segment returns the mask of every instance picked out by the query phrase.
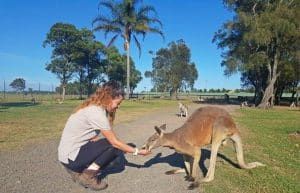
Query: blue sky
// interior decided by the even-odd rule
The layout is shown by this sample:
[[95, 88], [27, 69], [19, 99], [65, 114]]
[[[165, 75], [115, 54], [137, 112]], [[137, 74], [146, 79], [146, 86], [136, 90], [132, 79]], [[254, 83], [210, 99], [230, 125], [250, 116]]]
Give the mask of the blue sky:
[[[0, 33], [0, 91], [3, 90], [5, 80], [7, 89], [10, 82], [19, 77], [26, 79], [26, 86], [34, 89], [51, 90], [60, 84], [55, 75], [45, 70], [45, 64], [51, 60], [51, 55], [52, 47], [43, 48], [42, 44], [52, 25], [58, 22], [70, 23], [74, 25], [78, 28], [87, 28], [92, 29], [91, 21], [97, 16], [99, 0], [29, 0], [25, 1], [13, 0], [0, 0], [0, 24], [1, 28]], [[134, 44], [132, 44], [131, 51], [131, 55], [136, 65], [136, 67], [143, 75], [145, 71], [152, 69], [152, 56], [148, 53], [149, 50], [156, 51], [161, 48], [166, 48], [169, 42], [183, 39], [191, 51], [191, 62], [196, 63], [199, 77], [195, 83], [194, 87], [198, 89], [208, 88], [222, 88], [231, 89], [240, 88], [240, 78], [238, 74], [230, 77], [224, 76], [221, 64], [221, 52], [212, 41], [213, 35], [222, 25], [225, 22], [232, 19], [233, 14], [224, 8], [222, 0], [144, 0], [143, 3], [153, 5], [158, 13], [159, 17], [163, 24], [163, 31], [165, 35], [165, 42], [159, 35], [153, 34], [148, 34], [144, 40], [140, 37], [142, 48], [142, 56], [138, 58], [138, 50]], [[152, 86], [149, 78], [143, 78], [135, 91], [149, 90]], [[109, 36], [106, 40], [100, 32], [95, 33], [97, 40], [105, 44], [109, 42]], [[124, 52], [121, 46], [122, 42], [120, 37], [115, 44], [121, 52]]]

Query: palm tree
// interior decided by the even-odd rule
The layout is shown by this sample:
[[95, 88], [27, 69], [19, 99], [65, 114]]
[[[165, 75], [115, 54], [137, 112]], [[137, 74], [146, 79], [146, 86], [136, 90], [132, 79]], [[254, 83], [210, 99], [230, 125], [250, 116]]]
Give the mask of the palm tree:
[[102, 0], [99, 4], [99, 10], [101, 6], [105, 8], [109, 11], [107, 12], [101, 12], [93, 21], [94, 28], [92, 29], [95, 31], [103, 31], [106, 39], [108, 33], [113, 33], [114, 35], [110, 41], [108, 47], [112, 45], [118, 36], [121, 36], [124, 40], [124, 49], [127, 54], [127, 75], [126, 98], [129, 99], [130, 87], [130, 44], [132, 36], [139, 50], [139, 56], [141, 56], [141, 47], [140, 43], [135, 35], [142, 35], [144, 40], [146, 34], [150, 32], [160, 34], [164, 40], [164, 35], [162, 31], [161, 32], [162, 25], [161, 21], [157, 17], [156, 11], [153, 6], [147, 5], [141, 5], [138, 10], [136, 7], [140, 0], [122, 0], [121, 2], [117, 2], [109, 0]]

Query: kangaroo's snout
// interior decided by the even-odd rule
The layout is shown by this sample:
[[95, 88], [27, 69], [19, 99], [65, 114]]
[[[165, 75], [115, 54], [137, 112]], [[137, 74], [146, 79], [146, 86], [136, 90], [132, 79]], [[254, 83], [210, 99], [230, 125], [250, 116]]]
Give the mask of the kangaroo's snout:
[[148, 148], [145, 143], [141, 148], [141, 149], [145, 149], [148, 150]]

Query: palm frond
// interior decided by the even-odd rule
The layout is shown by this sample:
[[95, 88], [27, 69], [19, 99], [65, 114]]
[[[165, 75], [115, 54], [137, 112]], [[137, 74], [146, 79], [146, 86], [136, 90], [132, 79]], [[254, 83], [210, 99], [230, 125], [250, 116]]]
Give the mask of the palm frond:
[[108, 9], [112, 12], [115, 12], [116, 8], [116, 5], [113, 1], [109, 0], [102, 0], [98, 5], [98, 9], [100, 12], [100, 9], [102, 6]]
[[119, 34], [116, 35], [112, 37], [114, 38], [112, 38], [107, 46], [109, 48], [114, 42], [115, 41]]
[[137, 14], [138, 15], [147, 15], [145, 16], [150, 15], [148, 14], [152, 12], [156, 15], [154, 16], [157, 16], [157, 13], [154, 7], [150, 5], [143, 5], [145, 6], [141, 6], [138, 11]]
[[162, 29], [163, 27], [163, 25], [161, 21], [157, 18], [149, 18], [148, 24], [149, 23], [158, 23], [159, 24]]
[[160, 29], [156, 28], [149, 28], [149, 32], [154, 33], [160, 34], [164, 41], [165, 41], [165, 37], [163, 33]]
[[[162, 23], [156, 16], [157, 16], [157, 13], [153, 6], [143, 6], [137, 13], [137, 17], [136, 17], [138, 22], [143, 22], [149, 24], [154, 23], [158, 23], [162, 29], [163, 26]], [[150, 16], [149, 12], [153, 12], [155, 15], [154, 17]]]
[[95, 23], [111, 23], [112, 20], [109, 18], [103, 15], [98, 15], [92, 22], [93, 26]]
[[139, 50], [139, 57], [141, 57], [141, 47], [140, 43], [136, 37], [137, 36], [133, 35], [135, 42]]
[[99, 25], [94, 28], [93, 31], [112, 31], [110, 32], [115, 33], [121, 30], [117, 27], [113, 25], [107, 24], [101, 24], [103, 25]]

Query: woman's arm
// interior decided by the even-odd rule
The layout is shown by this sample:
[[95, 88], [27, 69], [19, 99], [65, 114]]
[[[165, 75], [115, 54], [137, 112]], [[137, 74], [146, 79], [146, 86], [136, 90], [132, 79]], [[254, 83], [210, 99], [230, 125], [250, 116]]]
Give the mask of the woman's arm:
[[[134, 148], [120, 141], [116, 136], [113, 130], [101, 130], [101, 134], [107, 139], [112, 146], [123, 151], [127, 153], [134, 153], [136, 150], [136, 148]], [[146, 155], [151, 153], [152, 152], [143, 149], [142, 150], [138, 150], [137, 154], [138, 153], [140, 155]]]

